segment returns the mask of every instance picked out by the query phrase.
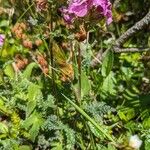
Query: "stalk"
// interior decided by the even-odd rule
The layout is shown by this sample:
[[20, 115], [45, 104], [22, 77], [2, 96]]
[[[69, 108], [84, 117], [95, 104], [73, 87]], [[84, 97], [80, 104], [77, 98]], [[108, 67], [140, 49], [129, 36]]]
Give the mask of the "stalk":
[[108, 138], [107, 139], [111, 141], [113, 145], [117, 146], [117, 144], [111, 135], [109, 134], [101, 127], [94, 121], [96, 120], [94, 120], [83, 110], [77, 105], [67, 97], [63, 94], [62, 94], [66, 100], [68, 100], [69, 103], [76, 108], [77, 111], [83, 115], [81, 116], [83, 116], [90, 122], [104, 135], [106, 135], [104, 136]]

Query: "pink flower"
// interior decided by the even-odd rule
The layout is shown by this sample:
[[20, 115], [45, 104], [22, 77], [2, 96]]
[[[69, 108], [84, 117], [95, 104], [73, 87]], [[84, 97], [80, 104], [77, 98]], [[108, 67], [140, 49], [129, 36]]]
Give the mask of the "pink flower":
[[4, 41], [5, 37], [5, 35], [1, 34], [0, 35], [0, 47], [3, 46]]
[[63, 7], [62, 9], [61, 7], [61, 10], [63, 14], [64, 18], [68, 23], [72, 23], [77, 17], [84, 17], [89, 14], [90, 10], [93, 9], [97, 11], [94, 13], [98, 13], [101, 17], [102, 16], [106, 17], [107, 21], [107, 24], [110, 24], [112, 21], [111, 2], [110, 4], [109, 0], [71, 0], [69, 4], [68, 8]]

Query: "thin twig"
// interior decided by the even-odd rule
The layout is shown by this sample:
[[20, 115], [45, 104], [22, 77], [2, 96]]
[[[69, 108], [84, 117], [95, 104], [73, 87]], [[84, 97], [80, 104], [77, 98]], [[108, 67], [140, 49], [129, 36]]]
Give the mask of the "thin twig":
[[78, 78], [79, 84], [78, 93], [78, 97], [80, 101], [81, 99], [81, 87], [82, 89], [81, 84], [81, 50], [79, 46], [78, 47]]
[[[122, 53], [137, 52], [143, 52], [150, 51], [150, 48], [123, 48], [115, 47], [114, 45], [113, 50], [115, 53]], [[91, 62], [90, 65], [92, 68], [95, 68], [97, 65], [102, 63], [103, 55], [102, 50], [100, 50]]]
[[150, 11], [149, 11], [144, 18], [143, 18], [130, 28], [117, 39], [115, 43], [115, 46], [120, 47], [132, 36], [136, 33], [141, 30], [146, 26], [150, 24]]
[[141, 52], [150, 51], [150, 48], [123, 48], [117, 47], [113, 47], [115, 53], [122, 53], [135, 52]]
[[[131, 37], [139, 31], [143, 29], [146, 26], [150, 24], [150, 11], [149, 11], [144, 18], [143, 18], [130, 28], [124, 33], [116, 40], [114, 45], [112, 47], [115, 53], [122, 53], [133, 52], [137, 52], [150, 51], [150, 47], [146, 47], [142, 48], [144, 47], [136, 48], [124, 48], [122, 47], [125, 42]], [[102, 54], [101, 49], [97, 54], [95, 58], [91, 61], [91, 67], [96, 67], [99, 62], [101, 62], [102, 58]]]
[[103, 51], [101, 50], [100, 50], [91, 62], [90, 65], [92, 68], [96, 67], [97, 65], [102, 63], [102, 55]]

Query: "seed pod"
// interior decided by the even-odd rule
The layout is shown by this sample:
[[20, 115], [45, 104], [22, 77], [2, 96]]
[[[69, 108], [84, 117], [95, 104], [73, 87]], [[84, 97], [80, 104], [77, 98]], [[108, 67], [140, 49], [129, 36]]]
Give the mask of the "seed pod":
[[24, 40], [23, 43], [23, 45], [24, 47], [32, 49], [32, 45], [33, 46], [31, 41], [27, 39], [28, 40]]
[[37, 39], [35, 42], [35, 45], [38, 46], [42, 45], [42, 43], [43, 43], [41, 39]]
[[20, 23], [20, 27], [24, 30], [26, 30], [26, 28], [27, 28], [25, 23], [21, 22], [23, 23]]

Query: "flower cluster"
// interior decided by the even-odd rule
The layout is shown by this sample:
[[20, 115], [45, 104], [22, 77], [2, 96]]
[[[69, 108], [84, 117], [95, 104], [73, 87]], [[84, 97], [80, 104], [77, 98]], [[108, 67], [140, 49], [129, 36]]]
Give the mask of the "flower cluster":
[[20, 70], [25, 68], [28, 64], [28, 59], [23, 57], [19, 54], [18, 53], [15, 57], [15, 63], [14, 61], [13, 66], [16, 72], [20, 71]]
[[106, 16], [107, 24], [110, 24], [112, 21], [112, 19], [111, 4], [109, 0], [71, 0], [69, 3], [69, 4], [68, 8], [65, 7], [61, 8], [61, 13], [62, 11], [65, 21], [69, 22], [67, 23], [71, 23], [73, 22], [75, 18], [80, 17], [84, 17], [89, 14], [92, 10], [96, 10], [95, 11], [94, 13], [96, 14], [98, 13], [100, 17], [104, 16], [105, 18]]
[[48, 74], [49, 70], [48, 69], [48, 62], [46, 61], [46, 57], [47, 56], [38, 54], [37, 56], [37, 60], [40, 66], [42, 71], [45, 75]]
[[5, 35], [1, 34], [0, 35], [0, 47], [2, 47], [5, 39]]
[[34, 44], [38, 47], [39, 46], [43, 44], [41, 43], [43, 43], [41, 39], [37, 39], [33, 41], [32, 40], [29, 35], [28, 36], [26, 32], [28, 27], [25, 23], [21, 22], [22, 23], [16, 23], [14, 27], [12, 28], [12, 32], [17, 38], [18, 39], [22, 41], [22, 45], [27, 48], [32, 49]]

